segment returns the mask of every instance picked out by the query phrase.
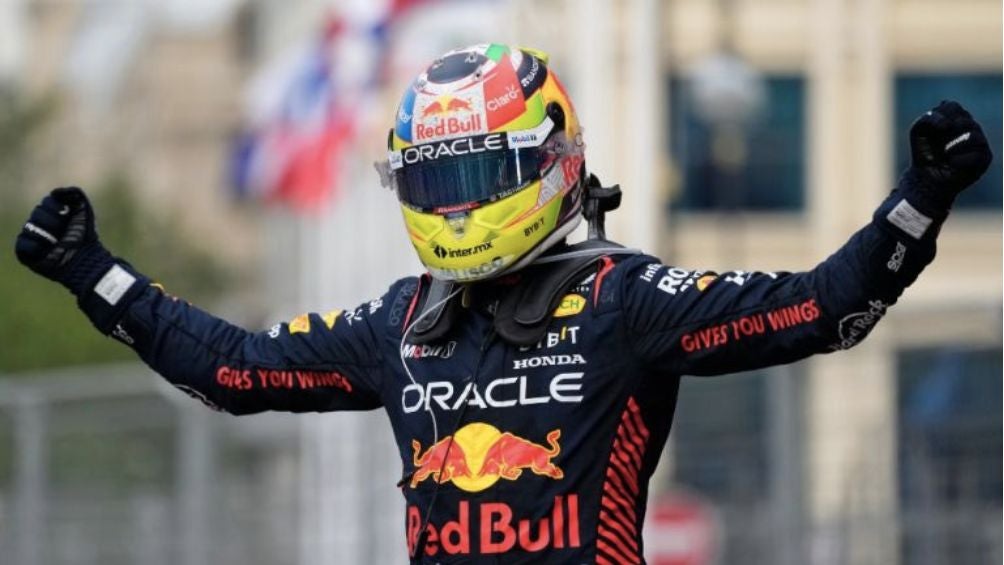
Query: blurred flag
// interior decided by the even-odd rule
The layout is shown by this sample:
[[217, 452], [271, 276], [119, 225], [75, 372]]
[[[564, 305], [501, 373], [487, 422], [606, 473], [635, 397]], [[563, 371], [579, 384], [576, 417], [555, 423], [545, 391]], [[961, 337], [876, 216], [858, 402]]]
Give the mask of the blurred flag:
[[[361, 103], [383, 82], [389, 49], [389, 30], [395, 21], [416, 6], [429, 3], [434, 0], [391, 0], [374, 16], [354, 19], [332, 16], [318, 36], [274, 65], [263, 70], [252, 82], [249, 92], [248, 126], [234, 144], [231, 166], [231, 181], [239, 196], [270, 202], [281, 202], [301, 211], [316, 209], [337, 191], [338, 173], [359, 128]], [[348, 56], [358, 56], [360, 52], [341, 48], [344, 40], [360, 38], [371, 44], [368, 51], [372, 56], [364, 72], [338, 73], [339, 66], [360, 67], [359, 61], [339, 60]]]

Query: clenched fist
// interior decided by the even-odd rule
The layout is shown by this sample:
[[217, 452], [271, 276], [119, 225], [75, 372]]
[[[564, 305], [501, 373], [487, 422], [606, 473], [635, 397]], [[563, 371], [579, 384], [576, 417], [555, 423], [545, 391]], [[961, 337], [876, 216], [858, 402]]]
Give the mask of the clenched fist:
[[83, 190], [76, 187], [55, 189], [36, 206], [16, 240], [15, 251], [19, 261], [38, 274], [67, 286], [75, 294], [79, 295], [85, 282], [74, 275], [74, 266], [84, 258], [110, 257], [98, 241], [92, 208]]
[[100, 242], [95, 227], [94, 213], [88, 199], [80, 187], [56, 188], [35, 207], [16, 240], [15, 251], [19, 261], [35, 272], [68, 288], [77, 298], [78, 304], [100, 331], [110, 335], [130, 302], [149, 284], [149, 279], [138, 273], [126, 262], [111, 255]]
[[950, 203], [958, 193], [974, 183], [986, 172], [992, 160], [992, 154], [982, 128], [961, 105], [953, 101], [944, 101], [917, 119], [910, 130], [910, 137], [912, 160], [911, 170], [917, 178], [937, 200]]

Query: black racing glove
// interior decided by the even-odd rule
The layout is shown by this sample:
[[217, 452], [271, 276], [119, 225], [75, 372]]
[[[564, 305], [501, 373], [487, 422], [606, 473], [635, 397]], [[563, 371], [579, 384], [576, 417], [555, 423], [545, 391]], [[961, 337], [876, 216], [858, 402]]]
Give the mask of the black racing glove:
[[945, 101], [918, 118], [911, 127], [910, 136], [912, 163], [903, 174], [891, 196], [876, 210], [875, 219], [882, 225], [891, 225], [914, 240], [932, 240], [936, 238], [956, 196], [963, 190], [977, 181], [986, 171], [992, 160], [992, 154], [981, 127], [961, 105], [953, 101]]
[[95, 254], [111, 256], [101, 246], [96, 233], [93, 210], [84, 192], [76, 187], [55, 189], [36, 206], [17, 239], [15, 250], [19, 261], [38, 274], [67, 286], [77, 296], [83, 291], [79, 277], [73, 277], [76, 262]]
[[106, 334], [111, 332], [123, 311], [146, 284], [146, 278], [135, 272], [129, 264], [112, 256], [101, 244], [97, 235], [93, 210], [83, 190], [76, 187], [56, 188], [37, 205], [16, 240], [15, 252], [19, 261], [35, 272], [67, 287], [78, 299], [78, 303], [98, 328]]
[[978, 180], [987, 171], [993, 157], [982, 128], [959, 103], [952, 101], [942, 101], [939, 105], [918, 118], [911, 127], [910, 136], [912, 163], [907, 173], [917, 183], [917, 188], [928, 202], [947, 209], [958, 194]]

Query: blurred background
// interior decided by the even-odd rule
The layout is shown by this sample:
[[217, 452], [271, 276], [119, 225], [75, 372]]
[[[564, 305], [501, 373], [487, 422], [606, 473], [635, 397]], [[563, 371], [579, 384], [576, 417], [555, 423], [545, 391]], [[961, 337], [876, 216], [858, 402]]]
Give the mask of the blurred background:
[[211, 412], [161, 382], [123, 347], [93, 332], [66, 292], [20, 268], [9, 250], [31, 206], [53, 186], [79, 184], [93, 195], [105, 244], [176, 294], [249, 328], [261, 329], [304, 311], [347, 307], [381, 294], [394, 278], [419, 271], [391, 193], [381, 188], [371, 163], [383, 157], [398, 98], [413, 75], [442, 50], [476, 42], [499, 41], [542, 48], [569, 90], [585, 128], [588, 167], [605, 180], [622, 184], [626, 203], [608, 220], [611, 237], [687, 268], [779, 270], [811, 269], [865, 222], [908, 161], [907, 129], [916, 115], [946, 98], [958, 99], [982, 122], [998, 160], [988, 175], [960, 198], [940, 240], [939, 257], [867, 341], [853, 350], [784, 367], [715, 379], [685, 378], [671, 440], [654, 481], [645, 541], [653, 564], [710, 565], [737, 563], [923, 565], [1000, 563], [1002, 558], [1002, 130], [1002, 6], [998, 0], [1, 0], [0, 5], [0, 231], [8, 245], [0, 264], [0, 563], [18, 565], [403, 563], [403, 501], [394, 486], [402, 471], [383, 414], [225, 416]]

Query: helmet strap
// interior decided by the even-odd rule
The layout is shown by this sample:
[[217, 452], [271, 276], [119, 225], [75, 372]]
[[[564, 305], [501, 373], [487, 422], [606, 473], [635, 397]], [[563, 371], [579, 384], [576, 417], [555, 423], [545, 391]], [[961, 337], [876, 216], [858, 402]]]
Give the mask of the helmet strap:
[[619, 185], [616, 184], [608, 187], [603, 186], [595, 174], [590, 173], [584, 187], [584, 201], [582, 212], [588, 223], [588, 240], [606, 240], [605, 227], [605, 213], [618, 208], [621, 202], [622, 193]]

